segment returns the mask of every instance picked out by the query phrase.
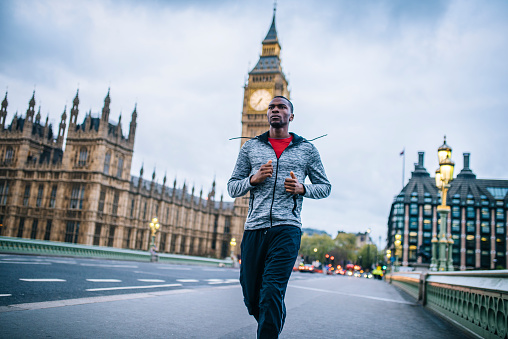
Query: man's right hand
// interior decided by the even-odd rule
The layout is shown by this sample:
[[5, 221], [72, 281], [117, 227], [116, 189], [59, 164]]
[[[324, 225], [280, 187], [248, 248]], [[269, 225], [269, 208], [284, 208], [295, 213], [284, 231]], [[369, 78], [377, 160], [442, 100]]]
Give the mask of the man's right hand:
[[266, 178], [271, 177], [273, 173], [273, 169], [272, 160], [269, 160], [267, 163], [262, 165], [256, 173], [250, 179], [250, 180], [251, 185], [256, 185], [260, 184], [265, 181]]

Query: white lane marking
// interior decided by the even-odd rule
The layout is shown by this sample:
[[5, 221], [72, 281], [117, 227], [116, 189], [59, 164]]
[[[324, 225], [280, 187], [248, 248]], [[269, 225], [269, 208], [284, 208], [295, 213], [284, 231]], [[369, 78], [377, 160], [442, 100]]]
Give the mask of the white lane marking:
[[0, 294], [0, 297], [6, 297], [13, 296], [11, 294]]
[[78, 263], [74, 261], [67, 261], [51, 260], [47, 260], [45, 261], [50, 263], [65, 264], [70, 264], [75, 265]]
[[32, 282], [66, 282], [66, 280], [62, 279], [24, 279], [20, 278], [19, 280], [23, 281]]
[[156, 282], [161, 283], [165, 282], [165, 280], [157, 279], [137, 279], [138, 281], [143, 282]]
[[202, 269], [202, 271], [213, 272], [222, 272], [225, 270], [223, 269], [217, 268], [219, 269]]
[[102, 288], [86, 289], [86, 291], [101, 291], [118, 290], [137, 289], [159, 288], [164, 287], [175, 287], [182, 286], [182, 284], [166, 284], [162, 285], [157, 285], [137, 286], [128, 286], [120, 287]]
[[343, 292], [326, 290], [322, 289], [308, 287], [293, 285], [288, 285], [288, 286], [296, 288], [304, 289], [314, 291], [321, 292], [330, 293], [349, 296], [362, 298], [376, 300], [389, 302], [398, 303], [402, 304], [415, 305], [415, 303], [397, 300], [384, 298], [369, 296]]
[[86, 279], [86, 281], [95, 282], [122, 282], [122, 280], [114, 279]]
[[177, 279], [176, 281], [184, 283], [200, 282], [198, 281], [200, 280], [195, 279]]
[[102, 267], [125, 268], [138, 268], [138, 266], [132, 265], [124, 265], [106, 264], [92, 264], [82, 263], [79, 265], [84, 266]]
[[161, 296], [182, 294], [189, 293], [195, 293], [205, 291], [223, 290], [235, 288], [239, 288], [239, 285], [228, 285], [230, 286], [213, 287], [194, 289], [180, 289], [160, 291], [140, 292], [136, 293], [112, 295], [95, 297], [89, 297], [74, 299], [30, 303], [14, 304], [7, 306], [0, 306], [0, 314], [4, 312], [20, 311], [64, 307], [69, 306], [89, 304], [111, 302], [126, 300], [153, 298]]
[[158, 269], [173, 270], [181, 270], [188, 271], [192, 269], [190, 268], [185, 268], [169, 267], [157, 267]]
[[208, 284], [220, 284], [235, 283], [240, 281], [237, 279], [208, 279], [205, 281], [209, 281]]
[[13, 261], [5, 262], [0, 261], [0, 264], [24, 264], [41, 265], [51, 265], [51, 263], [45, 262], [20, 262], [22, 261], [17, 262]]

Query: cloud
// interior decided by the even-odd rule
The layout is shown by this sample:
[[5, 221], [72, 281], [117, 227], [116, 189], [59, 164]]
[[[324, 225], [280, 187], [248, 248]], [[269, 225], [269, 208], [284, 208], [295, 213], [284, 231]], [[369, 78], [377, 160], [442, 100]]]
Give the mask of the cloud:
[[[508, 68], [507, 4], [503, 1], [400, 1], [323, 1], [318, 4], [305, 1], [278, 2], [277, 28], [282, 47], [282, 64], [290, 83], [291, 96], [295, 106], [295, 120], [290, 129], [307, 138], [329, 135], [315, 141], [333, 186], [331, 198], [321, 201], [304, 201], [303, 218], [305, 226], [320, 228], [334, 235], [337, 230], [363, 231], [371, 227], [374, 240], [385, 236], [390, 204], [401, 188], [402, 167], [401, 150], [406, 149], [406, 182], [419, 151], [425, 151], [425, 166], [431, 174], [437, 166], [436, 151], [445, 135], [454, 152], [453, 157], [460, 172], [462, 152], [471, 152], [471, 167], [479, 178], [506, 178], [508, 152], [506, 148]], [[37, 104], [56, 126], [65, 105], [71, 103], [78, 87], [81, 99], [79, 121], [90, 109], [94, 115], [100, 113], [107, 90], [111, 87], [111, 120], [122, 114], [123, 131], [127, 131], [131, 112], [137, 103], [138, 123], [132, 173], [137, 176], [143, 162], [147, 179], [156, 166], [157, 181], [161, 182], [166, 171], [170, 183], [176, 176], [180, 187], [184, 180], [207, 193], [215, 176], [218, 194], [226, 191], [226, 184], [235, 162], [240, 142], [227, 139], [240, 135], [243, 88], [248, 71], [256, 64], [271, 19], [273, 2], [185, 1], [106, 1], [69, 2], [49, 1], [3, 1], [0, 5], [0, 25], [3, 33], [3, 47], [0, 53], [0, 86], [9, 87], [9, 121], [16, 110], [24, 114], [35, 84]]]

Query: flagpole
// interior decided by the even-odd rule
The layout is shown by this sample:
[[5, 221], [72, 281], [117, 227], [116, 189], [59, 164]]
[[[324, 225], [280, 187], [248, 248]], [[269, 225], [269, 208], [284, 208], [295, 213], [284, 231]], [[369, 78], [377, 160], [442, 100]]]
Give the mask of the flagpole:
[[403, 157], [402, 174], [402, 189], [404, 188], [405, 178], [404, 179], [405, 173], [405, 147], [402, 152]]

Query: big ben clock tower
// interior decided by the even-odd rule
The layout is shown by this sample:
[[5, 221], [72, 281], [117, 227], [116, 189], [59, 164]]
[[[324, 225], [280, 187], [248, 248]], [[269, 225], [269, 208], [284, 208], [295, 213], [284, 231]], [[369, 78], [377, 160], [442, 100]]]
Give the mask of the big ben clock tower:
[[[290, 99], [287, 80], [282, 70], [280, 56], [281, 47], [279, 43], [275, 23], [275, 17], [276, 11], [274, 7], [272, 23], [266, 36], [262, 42], [262, 50], [260, 58], [256, 65], [249, 73], [248, 83], [245, 85], [242, 115], [242, 132], [241, 147], [248, 140], [267, 131], [269, 127], [267, 116], [267, 108], [271, 99], [275, 96], [281, 95]], [[249, 194], [235, 200], [236, 230], [243, 234], [244, 225], [248, 211]]]
[[267, 108], [269, 103], [274, 96], [281, 95], [289, 98], [288, 83], [282, 70], [280, 56], [281, 47], [278, 40], [275, 24], [275, 8], [273, 18], [269, 31], [262, 43], [262, 52], [258, 62], [249, 74], [248, 82], [245, 87], [244, 92], [244, 98], [242, 116], [242, 139], [241, 146], [250, 137], [254, 137], [267, 131], [269, 127], [267, 116]]

